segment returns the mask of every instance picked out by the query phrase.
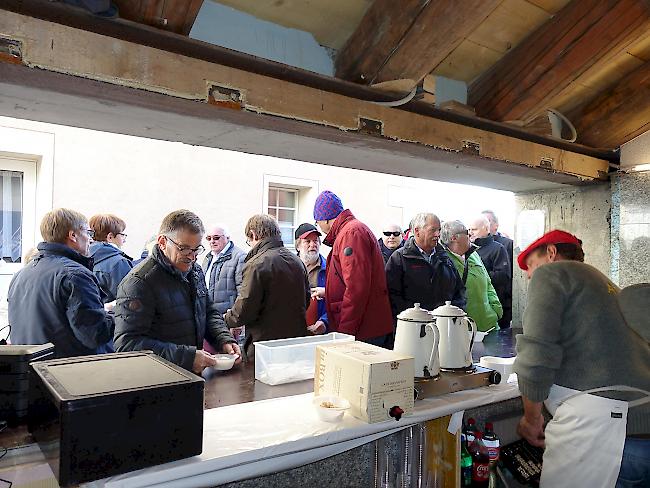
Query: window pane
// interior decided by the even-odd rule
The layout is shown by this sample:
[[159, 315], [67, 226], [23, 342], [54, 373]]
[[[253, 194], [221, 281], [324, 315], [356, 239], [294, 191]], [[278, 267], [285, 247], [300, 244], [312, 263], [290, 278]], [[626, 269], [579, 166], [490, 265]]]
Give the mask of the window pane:
[[279, 190], [279, 202], [278, 206], [283, 207], [295, 208], [295, 201], [296, 193], [293, 191], [283, 190]]
[[21, 262], [22, 249], [22, 173], [18, 172], [4, 171], [0, 171], [0, 203], [1, 207], [0, 232], [0, 243], [2, 247], [2, 259], [9, 262]]
[[294, 215], [296, 213], [292, 210], [287, 210], [279, 209], [277, 218], [280, 223], [285, 223], [291, 225], [295, 224], [294, 223]]
[[281, 234], [282, 240], [285, 246], [293, 247], [294, 243], [294, 236], [295, 228], [293, 227], [281, 227], [280, 230], [281, 230]]
[[271, 206], [277, 206], [278, 204], [278, 190], [274, 188], [269, 188], [268, 205]]

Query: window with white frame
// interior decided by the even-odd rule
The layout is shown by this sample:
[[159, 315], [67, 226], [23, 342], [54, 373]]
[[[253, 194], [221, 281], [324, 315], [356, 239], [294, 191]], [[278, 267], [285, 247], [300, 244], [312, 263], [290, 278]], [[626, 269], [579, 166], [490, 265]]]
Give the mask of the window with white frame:
[[6, 171], [2, 170], [0, 173], [0, 208], [1, 212], [0, 231], [0, 241], [2, 248], [2, 258], [5, 262], [16, 263], [21, 262], [22, 252], [23, 210], [22, 204], [23, 200], [23, 173], [15, 171]]
[[294, 247], [294, 233], [297, 226], [298, 203], [299, 197], [299, 190], [279, 187], [269, 186], [268, 191], [268, 200], [267, 213], [277, 219], [282, 235], [282, 239], [285, 246]]

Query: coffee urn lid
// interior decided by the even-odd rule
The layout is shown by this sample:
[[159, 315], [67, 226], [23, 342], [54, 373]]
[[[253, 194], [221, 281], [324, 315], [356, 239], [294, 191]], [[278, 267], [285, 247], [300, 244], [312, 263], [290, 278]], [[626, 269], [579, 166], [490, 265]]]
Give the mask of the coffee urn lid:
[[451, 301], [446, 301], [444, 305], [440, 306], [433, 310], [430, 314], [437, 317], [464, 317], [468, 315], [462, 309], [451, 304]]
[[413, 308], [406, 309], [397, 315], [397, 319], [401, 320], [419, 322], [431, 322], [431, 316], [427, 310], [420, 307], [420, 303], [415, 303]]

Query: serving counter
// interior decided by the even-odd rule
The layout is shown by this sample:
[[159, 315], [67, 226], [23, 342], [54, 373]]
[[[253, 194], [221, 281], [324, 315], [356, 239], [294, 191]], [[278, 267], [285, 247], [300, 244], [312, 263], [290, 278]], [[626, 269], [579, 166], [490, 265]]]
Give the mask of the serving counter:
[[[250, 361], [230, 371], [204, 375], [206, 380], [203, 453], [198, 456], [132, 472], [95, 482], [91, 486], [124, 487], [163, 486], [170, 487], [216, 486], [237, 481], [238, 487], [267, 486], [308, 486], [320, 478], [322, 486], [372, 486], [374, 448], [371, 443], [377, 439], [394, 434], [411, 425], [451, 415], [451, 432], [458, 427], [464, 410], [480, 408], [517, 398], [519, 394], [515, 382], [453, 393], [416, 402], [414, 414], [395, 421], [367, 424], [347, 415], [338, 425], [320, 421], [311, 405], [313, 382], [308, 381], [276, 386], [268, 386], [254, 380], [254, 366]], [[489, 334], [483, 344], [476, 344], [475, 358], [484, 355], [512, 356], [514, 343], [511, 331]], [[10, 450], [6, 459], [0, 460], [0, 471], [18, 463], [21, 449], [32, 467], [39, 464], [39, 454], [32, 445]], [[29, 438], [22, 429], [14, 430], [13, 437], [28, 443]], [[347, 476], [349, 483], [333, 482], [343, 475]], [[6, 445], [7, 434], [0, 434], [0, 445]], [[283, 476], [272, 475], [260, 480], [256, 478], [284, 471]]]

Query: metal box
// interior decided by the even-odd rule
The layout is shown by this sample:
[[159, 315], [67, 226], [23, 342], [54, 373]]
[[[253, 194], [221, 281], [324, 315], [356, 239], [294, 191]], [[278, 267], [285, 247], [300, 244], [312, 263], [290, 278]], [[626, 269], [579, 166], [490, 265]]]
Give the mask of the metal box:
[[82, 483], [200, 454], [202, 450], [204, 389], [203, 379], [147, 351], [56, 359], [32, 364], [28, 427], [48, 461], [61, 486]]
[[54, 346], [50, 342], [42, 345], [0, 345], [0, 420], [5, 420], [11, 425], [16, 425], [24, 422], [27, 416], [28, 406], [29, 362], [48, 359], [54, 356]]

